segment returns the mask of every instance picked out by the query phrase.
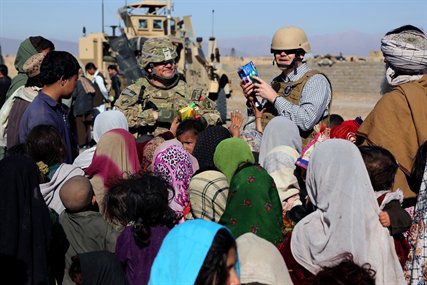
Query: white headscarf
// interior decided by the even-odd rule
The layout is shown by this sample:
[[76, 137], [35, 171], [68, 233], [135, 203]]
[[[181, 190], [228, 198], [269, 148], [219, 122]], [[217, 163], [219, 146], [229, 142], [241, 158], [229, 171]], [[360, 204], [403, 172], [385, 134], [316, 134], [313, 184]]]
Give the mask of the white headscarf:
[[307, 171], [307, 191], [311, 201], [316, 206], [317, 210], [302, 219], [293, 230], [291, 242], [291, 251], [297, 262], [314, 274], [321, 270], [323, 266], [329, 266], [332, 259], [345, 252], [350, 252], [354, 257], [354, 261], [360, 265], [368, 262], [376, 272], [376, 284], [381, 285], [405, 284], [402, 269], [396, 254], [393, 241], [386, 228], [382, 227], [379, 221], [379, 209], [368, 174], [360, 153], [356, 146], [347, 140], [334, 139], [323, 142], [314, 152]]
[[298, 128], [295, 123], [288, 119], [282, 116], [277, 116], [270, 121], [267, 125], [264, 131], [261, 143], [259, 154], [259, 162], [262, 166], [266, 156], [273, 148], [277, 146], [284, 145], [289, 146], [293, 148], [299, 153], [301, 152], [302, 144], [301, 139]]
[[75, 176], [84, 176], [85, 174], [83, 170], [73, 165], [63, 163], [59, 167], [55, 172], [52, 177], [50, 181], [46, 183], [40, 184], [40, 191], [48, 207], [53, 209], [60, 215], [65, 208], [60, 198], [59, 193], [61, 188], [63, 184], [71, 178]]
[[[299, 153], [291, 147], [282, 145], [284, 146], [278, 146], [272, 149], [266, 156], [264, 160], [263, 166], [274, 180], [277, 188], [280, 199], [284, 208], [283, 202], [287, 199], [296, 194], [299, 194], [299, 186], [298, 181], [294, 173], [295, 167], [296, 169], [295, 163], [299, 157]], [[302, 204], [299, 198], [293, 204], [293, 206]]]
[[283, 258], [277, 248], [270, 242], [252, 233], [245, 233], [236, 239], [238, 255], [239, 255], [240, 269], [240, 279], [242, 284], [255, 283], [281, 285], [289, 285], [293, 284], [290, 277], [289, 273]]
[[123, 113], [119, 111], [115, 110], [110, 110], [102, 113], [98, 115], [95, 119], [93, 129], [93, 138], [97, 143], [101, 136], [105, 133], [113, 129], [123, 129], [129, 131], [128, 123]]
[[[107, 132], [113, 129], [123, 129], [129, 131], [128, 123], [123, 113], [119, 111], [115, 110], [110, 110], [99, 114], [95, 119], [93, 130], [93, 138], [97, 143], [102, 135]], [[95, 146], [86, 150], [77, 156], [73, 163], [73, 165], [77, 166], [83, 169], [87, 168], [91, 163], [97, 146]]]

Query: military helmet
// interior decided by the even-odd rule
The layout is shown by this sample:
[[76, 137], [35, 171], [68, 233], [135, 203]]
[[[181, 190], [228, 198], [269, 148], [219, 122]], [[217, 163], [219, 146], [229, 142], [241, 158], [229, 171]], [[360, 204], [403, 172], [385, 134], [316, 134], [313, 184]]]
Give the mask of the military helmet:
[[271, 54], [276, 50], [289, 50], [302, 49], [307, 53], [311, 51], [311, 48], [307, 37], [305, 33], [302, 29], [296, 27], [291, 26], [287, 27], [283, 27], [277, 30], [273, 36], [271, 44]]
[[140, 64], [142, 68], [146, 68], [148, 64], [153, 63], [158, 63], [173, 60], [178, 56], [175, 47], [172, 43], [168, 38], [150, 38], [144, 42], [141, 53]]

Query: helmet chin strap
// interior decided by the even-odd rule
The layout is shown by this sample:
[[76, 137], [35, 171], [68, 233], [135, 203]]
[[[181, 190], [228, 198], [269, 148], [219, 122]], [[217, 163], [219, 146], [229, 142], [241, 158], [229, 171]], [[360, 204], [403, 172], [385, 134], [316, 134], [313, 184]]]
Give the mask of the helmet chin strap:
[[275, 58], [274, 58], [273, 62], [273, 66], [275, 63], [277, 66], [281, 71], [292, 70], [294, 71], [294, 74], [296, 74], [297, 66], [298, 68], [297, 62], [301, 62], [304, 60], [298, 56], [296, 56], [289, 65], [285, 64], [279, 64]]
[[171, 76], [167, 77], [168, 78], [157, 76], [152, 70], [149, 75], [150, 79], [154, 79], [154, 80], [159, 82], [164, 86], [162, 86], [155, 84], [151, 81], [150, 82], [152, 85], [160, 89], [168, 89], [174, 87], [179, 82], [180, 76], [178, 76], [178, 73], [176, 69], [175, 70], [175, 71]]
[[286, 70], [288, 70], [292, 68], [296, 67], [296, 58], [294, 58], [291, 63], [292, 64], [286, 65], [288, 64], [279, 64], [275, 58], [273, 61], [273, 65], [276, 64], [279, 69], [283, 71]]

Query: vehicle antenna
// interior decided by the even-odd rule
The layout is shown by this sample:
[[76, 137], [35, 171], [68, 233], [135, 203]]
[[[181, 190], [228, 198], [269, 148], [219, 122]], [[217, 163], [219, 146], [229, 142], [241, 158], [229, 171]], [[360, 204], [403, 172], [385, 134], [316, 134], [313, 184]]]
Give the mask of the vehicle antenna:
[[102, 14], [102, 33], [104, 33], [104, 0], [102, 0], [102, 10], [101, 8], [102, 12], [101, 10]]
[[215, 10], [212, 10], [212, 37], [214, 37], [214, 14]]
[[172, 10], [171, 5], [171, 0], [168, 0], [167, 3], [166, 11], [167, 15], [167, 35], [171, 35], [171, 8]]

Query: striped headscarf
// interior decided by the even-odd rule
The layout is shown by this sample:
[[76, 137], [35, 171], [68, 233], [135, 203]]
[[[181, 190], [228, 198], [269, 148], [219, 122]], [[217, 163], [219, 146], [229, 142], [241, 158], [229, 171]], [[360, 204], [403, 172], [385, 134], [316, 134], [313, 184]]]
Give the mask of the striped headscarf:
[[388, 66], [386, 73], [388, 82], [393, 86], [395, 86], [406, 82], [420, 79], [423, 73], [427, 68], [427, 36], [419, 29], [410, 25], [406, 25], [393, 30], [386, 34], [381, 41], [381, 48]]
[[218, 171], [210, 170], [199, 173], [191, 179], [188, 191], [190, 200], [192, 218], [197, 219], [201, 218], [202, 219], [218, 222], [225, 210], [229, 189], [229, 185], [225, 176], [225, 175]]

